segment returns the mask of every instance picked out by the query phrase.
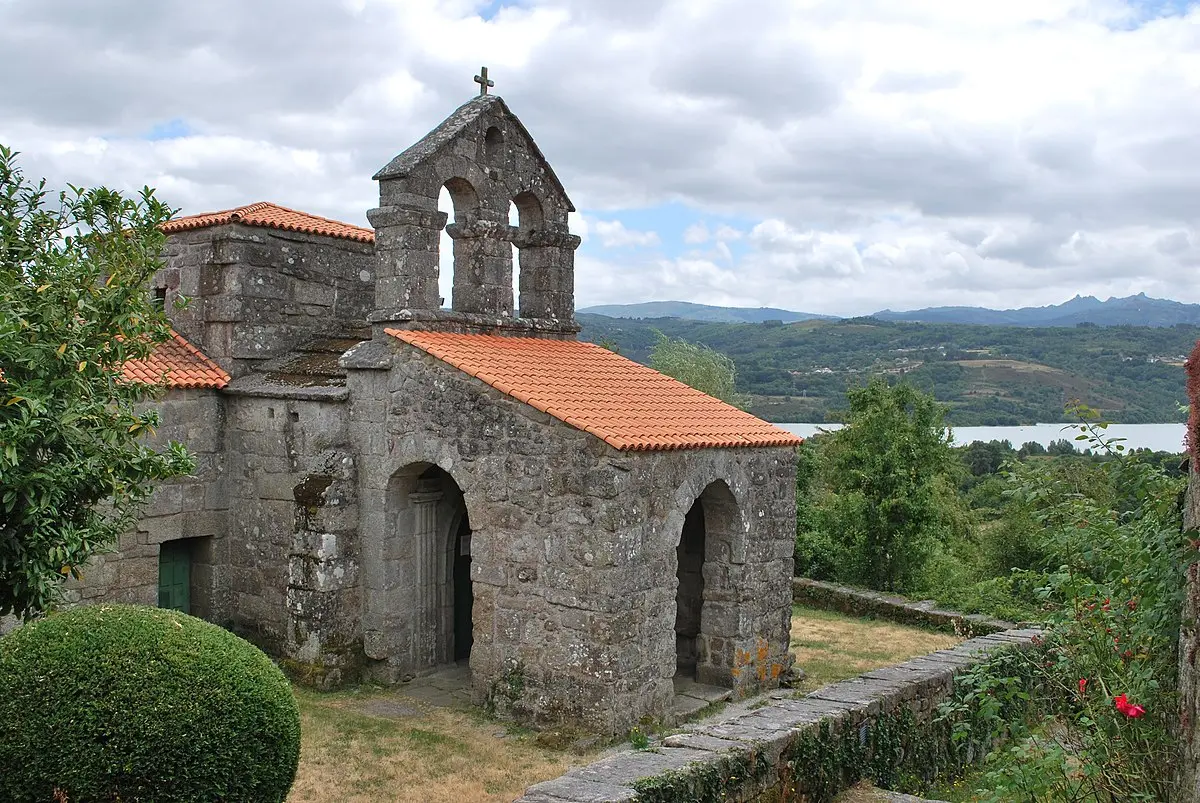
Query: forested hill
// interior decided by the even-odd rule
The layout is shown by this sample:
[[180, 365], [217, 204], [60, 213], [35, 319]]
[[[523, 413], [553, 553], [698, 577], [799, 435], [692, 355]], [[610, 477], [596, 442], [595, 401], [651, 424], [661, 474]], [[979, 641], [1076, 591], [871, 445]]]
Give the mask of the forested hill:
[[1064, 403], [1076, 398], [1103, 411], [1109, 420], [1128, 424], [1185, 421], [1178, 406], [1185, 403], [1183, 361], [1200, 336], [1200, 326], [1188, 325], [1161, 328], [1091, 326], [1031, 328], [935, 323], [888, 322], [870, 318], [792, 322], [720, 323], [669, 318], [648, 320], [620, 319], [580, 313], [584, 339], [607, 344], [634, 360], [647, 363], [656, 332], [707, 345], [730, 356], [737, 365], [739, 390], [751, 396], [751, 411], [769, 420], [821, 422], [842, 405], [846, 386], [862, 383], [872, 374], [901, 375], [950, 406], [950, 422], [958, 426], [1027, 424], [1062, 420]]

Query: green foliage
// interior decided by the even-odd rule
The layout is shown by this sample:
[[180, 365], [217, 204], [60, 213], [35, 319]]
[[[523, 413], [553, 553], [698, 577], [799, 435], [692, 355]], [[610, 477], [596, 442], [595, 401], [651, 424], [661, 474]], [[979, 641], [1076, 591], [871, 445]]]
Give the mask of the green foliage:
[[623, 355], [647, 363], [659, 330], [668, 336], [706, 345], [735, 361], [740, 390], [749, 397], [749, 410], [769, 420], [821, 422], [840, 407], [847, 389], [885, 371], [903, 372], [906, 379], [949, 407], [947, 420], [956, 426], [1025, 424], [1061, 420], [1064, 398], [1080, 398], [1126, 424], [1184, 421], [1179, 405], [1184, 396], [1174, 358], [1189, 354], [1200, 334], [1200, 326], [1148, 327], [1041, 328], [890, 322], [868, 319], [803, 322], [774, 326], [673, 319], [633, 320], [581, 314], [585, 339], [617, 342]]
[[690, 764], [685, 768], [638, 780], [632, 784], [637, 793], [638, 803], [714, 803], [730, 800], [730, 791], [746, 785], [752, 787], [763, 782], [772, 769], [769, 760], [755, 751], [745, 752], [729, 752], [713, 760]]
[[815, 465], [803, 472], [817, 481], [808, 481], [808, 496], [797, 539], [797, 573], [884, 590], [901, 590], [911, 585], [938, 543], [966, 537], [971, 520], [958, 498], [954, 480], [961, 467], [950, 445], [950, 433], [944, 422], [944, 409], [928, 395], [904, 383], [891, 387], [882, 379], [873, 379], [866, 387], [849, 390], [845, 427], [816, 439]]
[[693, 343], [680, 339], [672, 339], [660, 333], [649, 358], [649, 366], [705, 393], [735, 406], [743, 407], [743, 400], [736, 390], [736, 370], [733, 361], [728, 357], [702, 344]]
[[997, 757], [986, 781], [995, 800], [1028, 799], [1117, 801], [1171, 799], [1179, 748], [1172, 729], [1177, 712], [1177, 649], [1186, 568], [1195, 557], [1181, 528], [1178, 501], [1183, 481], [1141, 455], [1120, 457], [1120, 444], [1107, 437], [1093, 410], [1076, 408], [1083, 420], [1078, 438], [1110, 459], [1095, 463], [1030, 461], [1013, 466], [1011, 494], [1015, 503], [1035, 521], [1046, 568], [1041, 596], [1049, 603], [1045, 658], [1034, 665], [1036, 682], [1047, 690], [1054, 716], [1034, 736]]
[[0, 614], [31, 616], [53, 604], [62, 581], [126, 531], [156, 482], [191, 472], [194, 466], [181, 445], [171, 444], [159, 454], [141, 440], [159, 424], [156, 412], [140, 405], [154, 389], [121, 381], [121, 367], [127, 360], [142, 358], [171, 335], [163, 312], [155, 309], [145, 287], [159, 265], [163, 236], [158, 228], [172, 213], [146, 188], [135, 201], [110, 190], [70, 188], [51, 201], [44, 185], [25, 182], [12, 151], [0, 146], [0, 523]]
[[56, 793], [71, 801], [184, 801], [217, 800], [284, 801], [299, 763], [300, 715], [287, 680], [260, 650], [221, 628], [178, 612], [141, 606], [99, 605], [82, 607], [37, 620], [0, 639], [0, 767], [0, 798], [14, 802], [55, 800]]

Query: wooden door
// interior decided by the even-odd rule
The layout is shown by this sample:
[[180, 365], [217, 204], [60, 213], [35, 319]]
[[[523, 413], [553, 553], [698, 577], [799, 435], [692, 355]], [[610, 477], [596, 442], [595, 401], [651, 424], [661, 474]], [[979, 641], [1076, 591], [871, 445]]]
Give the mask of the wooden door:
[[190, 613], [191, 549], [187, 541], [168, 541], [160, 545], [159, 564], [158, 604], [162, 608], [168, 608]]

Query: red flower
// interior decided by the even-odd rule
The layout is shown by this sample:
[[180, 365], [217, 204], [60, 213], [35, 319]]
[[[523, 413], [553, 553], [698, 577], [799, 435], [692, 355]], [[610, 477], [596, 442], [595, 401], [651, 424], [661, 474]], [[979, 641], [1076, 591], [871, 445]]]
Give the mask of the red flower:
[[1145, 713], [1145, 709], [1139, 705], [1129, 703], [1126, 694], [1122, 693], [1114, 698], [1114, 704], [1119, 712], [1129, 718], [1141, 718]]
[[1087, 678], [1081, 678], [1078, 682], [1078, 689], [1080, 696], [1085, 695], [1086, 691], [1086, 687], [1088, 682]]

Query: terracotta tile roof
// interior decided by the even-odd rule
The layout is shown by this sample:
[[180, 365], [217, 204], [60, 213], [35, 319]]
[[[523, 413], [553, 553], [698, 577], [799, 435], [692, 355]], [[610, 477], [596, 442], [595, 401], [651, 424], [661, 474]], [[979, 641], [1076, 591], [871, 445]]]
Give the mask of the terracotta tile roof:
[[796, 446], [802, 439], [669, 377], [597, 345], [588, 342], [387, 329], [388, 334], [414, 346], [513, 397], [593, 435], [622, 450], [662, 450], [725, 447]]
[[162, 230], [168, 234], [236, 222], [245, 225], [327, 236], [367, 243], [374, 243], [374, 230], [356, 226], [290, 209], [268, 202], [260, 202], [233, 209], [176, 218], [162, 225]]
[[130, 381], [156, 384], [163, 380], [171, 388], [223, 388], [230, 380], [230, 376], [214, 362], [177, 333], [173, 333], [173, 339], [160, 344], [146, 360], [131, 360], [123, 366], [124, 378]]

